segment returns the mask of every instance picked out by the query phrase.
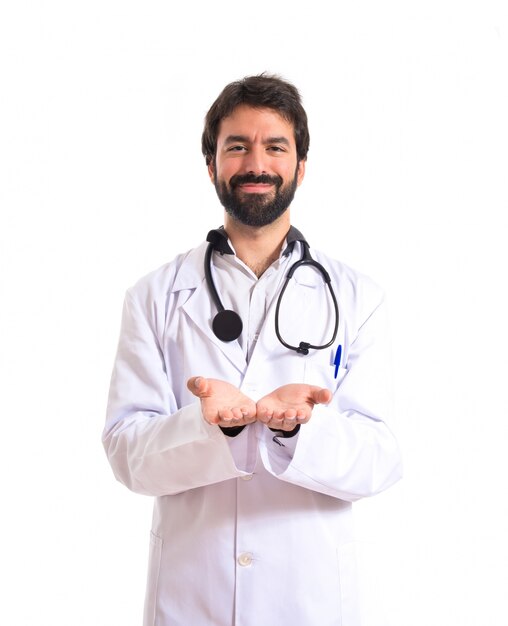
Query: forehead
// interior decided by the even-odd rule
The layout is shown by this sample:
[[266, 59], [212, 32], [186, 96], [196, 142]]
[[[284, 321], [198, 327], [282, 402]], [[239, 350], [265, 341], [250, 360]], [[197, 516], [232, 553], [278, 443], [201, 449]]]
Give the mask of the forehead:
[[218, 142], [224, 141], [229, 136], [244, 136], [254, 141], [258, 137], [284, 137], [290, 142], [294, 143], [294, 126], [275, 110], [270, 108], [257, 108], [246, 105], [240, 105], [235, 108], [231, 114], [222, 120], [219, 127]]

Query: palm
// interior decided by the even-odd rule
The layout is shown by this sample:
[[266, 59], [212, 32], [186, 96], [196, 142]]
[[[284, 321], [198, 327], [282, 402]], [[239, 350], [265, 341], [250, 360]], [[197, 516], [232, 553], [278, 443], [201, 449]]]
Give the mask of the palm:
[[331, 391], [315, 386], [304, 384], [288, 384], [276, 389], [257, 402], [257, 410], [258, 418], [265, 422], [272, 420], [295, 420], [299, 423], [303, 423], [309, 420], [311, 416], [313, 407], [319, 403], [327, 404], [331, 399]]
[[200, 377], [190, 378], [187, 385], [190, 391], [201, 400], [201, 406], [204, 419], [209, 423], [224, 426], [251, 424], [255, 419], [256, 409], [254, 402], [236, 387], [227, 382], [215, 379], [207, 379]]

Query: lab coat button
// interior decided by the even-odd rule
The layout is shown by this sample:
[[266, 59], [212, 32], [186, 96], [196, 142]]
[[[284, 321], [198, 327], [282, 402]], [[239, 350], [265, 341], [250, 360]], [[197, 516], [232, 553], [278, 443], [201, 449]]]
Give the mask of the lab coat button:
[[253, 475], [252, 474], [248, 474], [247, 475], [243, 475], [242, 474], [241, 479], [245, 481], [250, 481], [253, 477]]
[[244, 567], [249, 566], [252, 564], [252, 555], [249, 553], [243, 553], [239, 555], [238, 560], [239, 565]]

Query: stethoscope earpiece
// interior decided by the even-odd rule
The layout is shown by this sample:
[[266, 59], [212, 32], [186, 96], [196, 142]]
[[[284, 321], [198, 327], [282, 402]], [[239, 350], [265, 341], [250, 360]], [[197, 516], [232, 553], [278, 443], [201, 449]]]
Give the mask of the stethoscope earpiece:
[[216, 314], [212, 321], [212, 329], [217, 338], [222, 341], [229, 342], [238, 339], [242, 332], [243, 328], [243, 324], [241, 318], [235, 311], [229, 310], [223, 310]]

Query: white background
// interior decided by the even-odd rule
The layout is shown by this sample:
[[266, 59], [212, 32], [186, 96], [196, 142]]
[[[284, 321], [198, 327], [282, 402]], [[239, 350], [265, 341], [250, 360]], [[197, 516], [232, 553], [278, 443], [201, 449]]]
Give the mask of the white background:
[[265, 70], [281, 74], [299, 87], [310, 119], [311, 141], [306, 179], [293, 205], [293, 222], [314, 245], [375, 278], [388, 292], [392, 323], [397, 430], [405, 458], [405, 480], [388, 492], [356, 506], [365, 626], [488, 626], [508, 623], [505, 595], [508, 588], [507, 493], [507, 330], [508, 13], [504, 0], [356, 1], [171, 2], [12, 0], [0, 8], [0, 330], [1, 624], [35, 626], [139, 626], [144, 592], [151, 501], [116, 484], [100, 444], [109, 377], [116, 346], [124, 290], [141, 276], [202, 240], [208, 230], [222, 223], [222, 215], [200, 153], [200, 138], [205, 111], [228, 81]]

